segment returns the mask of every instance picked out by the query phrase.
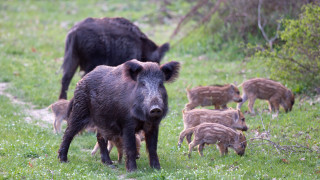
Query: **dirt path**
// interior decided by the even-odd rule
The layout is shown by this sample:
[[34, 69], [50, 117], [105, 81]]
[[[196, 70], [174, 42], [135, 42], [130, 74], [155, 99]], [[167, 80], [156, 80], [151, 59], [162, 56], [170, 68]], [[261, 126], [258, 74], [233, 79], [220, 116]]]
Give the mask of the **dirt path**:
[[54, 119], [54, 115], [50, 112], [48, 108], [40, 109], [35, 109], [35, 107], [32, 103], [28, 102], [25, 102], [16, 98], [16, 97], [7, 92], [5, 92], [6, 90], [10, 85], [10, 84], [1, 82], [3, 83], [0, 83], [0, 95], [5, 96], [9, 98], [12, 104], [20, 105], [20, 106], [24, 107], [24, 114], [26, 115], [25, 120], [29, 123], [33, 123], [42, 127], [48, 127], [53, 123]]

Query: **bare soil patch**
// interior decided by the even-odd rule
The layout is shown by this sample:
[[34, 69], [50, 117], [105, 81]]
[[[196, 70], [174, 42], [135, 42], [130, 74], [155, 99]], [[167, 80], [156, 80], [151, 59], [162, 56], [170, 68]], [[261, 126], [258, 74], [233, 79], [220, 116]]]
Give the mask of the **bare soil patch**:
[[5, 96], [9, 98], [12, 104], [14, 104], [19, 105], [24, 107], [24, 114], [26, 115], [25, 120], [29, 123], [33, 123], [42, 127], [48, 127], [50, 123], [51, 124], [52, 124], [54, 120], [54, 115], [49, 110], [49, 108], [40, 109], [36, 109], [34, 105], [33, 104], [29, 102], [25, 102], [21, 100], [17, 99], [18, 98], [14, 96], [7, 92], [6, 91], [10, 85], [9, 83], [5, 83], [1, 82], [0, 85], [0, 95]]

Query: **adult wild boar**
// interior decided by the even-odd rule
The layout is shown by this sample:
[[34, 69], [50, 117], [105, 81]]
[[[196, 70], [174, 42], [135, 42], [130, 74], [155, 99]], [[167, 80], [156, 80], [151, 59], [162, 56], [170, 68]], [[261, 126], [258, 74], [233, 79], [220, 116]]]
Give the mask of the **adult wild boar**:
[[112, 67], [103, 65], [99, 66], [82, 78], [78, 83], [68, 109], [68, 125], [66, 130], [60, 147], [58, 156], [61, 162], [66, 162], [68, 150], [73, 137], [82, 129], [87, 125], [92, 123], [97, 129], [97, 140], [99, 144], [102, 162], [111, 166], [112, 162], [110, 159], [107, 148], [106, 140], [111, 140], [115, 136], [122, 136], [126, 158], [126, 168], [128, 172], [137, 169], [136, 158], [137, 151], [136, 146], [135, 133], [141, 130], [145, 131], [145, 139], [147, 151], [149, 154], [149, 163], [152, 168], [160, 169], [160, 165], [157, 153], [157, 146], [159, 126], [161, 119], [164, 118], [167, 112], [168, 97], [163, 82], [173, 82], [178, 76], [180, 64], [174, 61], [166, 63], [161, 66], [153, 62], [140, 62], [136, 60], [132, 60], [116, 67]]
[[158, 46], [143, 33], [142, 33], [138, 27], [128, 20], [124, 18], [116, 17], [118, 18], [88, 18], [78, 23], [70, 29], [66, 38], [64, 60], [62, 67], [63, 71], [63, 76], [61, 82], [62, 85], [59, 99], [67, 99], [67, 91], [71, 80], [78, 66], [86, 74], [94, 69], [96, 66], [101, 65], [117, 66], [131, 59], [137, 59], [143, 62], [150, 61], [159, 63], [169, 49], [169, 44], [165, 42], [162, 46]]
[[285, 86], [278, 82], [271, 80], [263, 78], [254, 78], [244, 82], [240, 85], [238, 85], [243, 87], [243, 97], [242, 95], [243, 100], [242, 102], [238, 104], [237, 109], [241, 109], [242, 104], [246, 102], [249, 98], [249, 103], [248, 105], [250, 113], [256, 114], [253, 108], [256, 98], [260, 99], [267, 100], [269, 104], [269, 109], [271, 113], [272, 111], [276, 112], [276, 114], [271, 116], [273, 116], [274, 117], [278, 115], [279, 111], [279, 107], [280, 105], [284, 108], [285, 112], [291, 111], [295, 100], [294, 95], [291, 90], [287, 89]]

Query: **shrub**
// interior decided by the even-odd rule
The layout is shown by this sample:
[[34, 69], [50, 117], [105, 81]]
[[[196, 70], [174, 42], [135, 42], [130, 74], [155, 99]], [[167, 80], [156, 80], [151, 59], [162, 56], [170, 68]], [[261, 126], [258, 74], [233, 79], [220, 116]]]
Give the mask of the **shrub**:
[[296, 92], [300, 92], [311, 89], [320, 85], [320, 6], [308, 4], [302, 8], [303, 12], [299, 17], [299, 19], [293, 20], [284, 20], [283, 22], [284, 30], [280, 32], [280, 37], [284, 44], [280, 47], [276, 47], [273, 51], [269, 50], [261, 51], [256, 54], [259, 58], [265, 62], [271, 73], [271, 78], [279, 80], [287, 84]]

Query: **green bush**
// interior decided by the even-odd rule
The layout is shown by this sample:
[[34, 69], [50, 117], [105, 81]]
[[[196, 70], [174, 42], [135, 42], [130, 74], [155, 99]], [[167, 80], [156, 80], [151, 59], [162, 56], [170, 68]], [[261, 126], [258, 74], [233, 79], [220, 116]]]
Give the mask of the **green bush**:
[[307, 5], [302, 8], [303, 12], [297, 20], [284, 20], [283, 22], [284, 30], [280, 32], [280, 37], [284, 44], [275, 48], [273, 51], [269, 50], [260, 51], [256, 54], [259, 59], [265, 62], [269, 69], [271, 78], [279, 80], [285, 83], [289, 86], [296, 92], [300, 92], [314, 89], [312, 88], [320, 86], [320, 14], [320, 7], [317, 5]]

